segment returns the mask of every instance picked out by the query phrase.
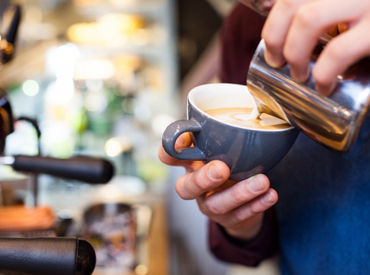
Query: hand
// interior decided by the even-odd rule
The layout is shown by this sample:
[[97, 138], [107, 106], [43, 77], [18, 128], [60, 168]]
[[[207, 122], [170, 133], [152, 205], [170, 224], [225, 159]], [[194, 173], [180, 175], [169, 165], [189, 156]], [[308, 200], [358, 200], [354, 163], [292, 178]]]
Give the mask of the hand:
[[262, 32], [262, 37], [265, 41], [266, 45], [265, 59], [272, 67], [281, 67], [286, 61], [290, 64], [292, 77], [298, 81], [303, 82], [307, 80], [309, 76], [309, 63], [310, 57], [320, 35], [332, 27], [341, 23], [346, 23], [348, 30], [339, 34], [328, 43], [318, 59], [312, 73], [316, 83], [316, 87], [317, 91], [325, 95], [329, 95], [335, 86], [337, 75], [343, 72], [356, 61], [370, 54], [370, 38], [367, 34], [370, 24], [370, 1], [362, 0], [277, 0], [275, 4], [270, 12]]
[[[186, 170], [186, 174], [178, 179], [176, 185], [176, 191], [181, 198], [187, 200], [196, 199], [201, 212], [225, 228], [225, 229], [231, 236], [242, 239], [249, 239], [254, 237], [260, 230], [262, 223], [263, 213], [269, 208], [277, 202], [278, 198], [276, 191], [271, 188], [268, 178], [264, 175], [260, 174], [239, 182], [235, 182], [227, 181], [230, 175], [230, 170], [226, 164], [218, 160], [212, 161], [206, 164], [200, 161], [189, 161], [177, 160], [169, 156], [161, 146], [159, 153], [159, 157], [161, 161], [169, 165], [183, 166]], [[175, 147], [178, 149], [191, 146], [191, 139], [189, 134], [185, 133], [178, 138]]]

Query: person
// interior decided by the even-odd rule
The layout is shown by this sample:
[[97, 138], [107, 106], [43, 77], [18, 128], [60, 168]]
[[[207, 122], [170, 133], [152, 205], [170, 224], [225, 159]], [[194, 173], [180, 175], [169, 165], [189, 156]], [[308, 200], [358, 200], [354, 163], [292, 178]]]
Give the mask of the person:
[[[173, 159], [160, 147], [159, 157], [165, 164], [184, 166], [187, 173], [177, 180], [175, 187], [180, 197], [186, 200], [195, 199], [201, 212], [210, 218], [209, 242], [211, 250], [215, 256], [224, 261], [246, 265], [255, 266], [268, 257], [279, 252], [281, 274], [370, 274], [370, 207], [370, 119], [367, 115], [355, 143], [349, 152], [344, 154], [333, 151], [300, 134], [291, 150], [278, 165], [265, 175], [260, 174], [236, 183], [211, 195], [207, 194], [227, 182], [230, 172], [226, 164], [217, 160], [206, 163], [195, 161], [185, 161]], [[262, 34], [267, 46], [266, 61], [276, 68], [288, 62], [292, 68], [292, 76], [298, 81], [305, 81], [310, 73], [307, 68], [310, 54], [319, 36], [333, 25], [345, 22], [348, 29], [335, 37], [329, 42], [320, 56], [312, 72], [317, 84], [317, 90], [326, 96], [332, 92], [337, 75], [354, 62], [370, 54], [370, 38], [365, 30], [370, 26], [370, 2], [359, 0], [350, 1], [342, 0], [278, 0], [272, 8], [267, 20], [241, 4], [237, 5], [225, 21], [222, 34], [221, 81], [244, 84], [250, 60]], [[191, 137], [184, 133], [177, 141], [176, 148], [191, 147]]]

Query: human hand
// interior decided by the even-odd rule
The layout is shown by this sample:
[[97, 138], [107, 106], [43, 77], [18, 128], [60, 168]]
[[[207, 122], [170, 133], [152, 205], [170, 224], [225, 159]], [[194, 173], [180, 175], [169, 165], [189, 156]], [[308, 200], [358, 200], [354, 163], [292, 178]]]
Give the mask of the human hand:
[[348, 29], [330, 40], [320, 55], [312, 71], [316, 84], [317, 91], [325, 95], [329, 95], [335, 86], [337, 75], [343, 72], [356, 61], [370, 54], [370, 36], [366, 35], [370, 24], [370, 1], [358, 0], [277, 0], [270, 12], [262, 32], [262, 37], [265, 41], [266, 45], [265, 59], [272, 67], [280, 67], [287, 61], [291, 68], [291, 76], [302, 83], [309, 78], [309, 65], [310, 57], [320, 35], [332, 27], [341, 23], [346, 23]]
[[[268, 178], [264, 175], [260, 174], [239, 182], [234, 182], [228, 181], [230, 174], [230, 169], [226, 164], [218, 160], [212, 161], [206, 164], [200, 161], [187, 161], [174, 159], [166, 153], [162, 146], [159, 151], [159, 157], [161, 161], [169, 165], [182, 166], [186, 169], [186, 174], [178, 179], [175, 187], [178, 194], [182, 199], [187, 200], [195, 199], [201, 212], [225, 228], [225, 229], [231, 236], [242, 239], [249, 239], [254, 237], [259, 231], [262, 225], [263, 213], [278, 201], [278, 196], [275, 190], [271, 188]], [[178, 138], [175, 145], [176, 149], [188, 147], [191, 145], [191, 139], [189, 134], [185, 133]]]

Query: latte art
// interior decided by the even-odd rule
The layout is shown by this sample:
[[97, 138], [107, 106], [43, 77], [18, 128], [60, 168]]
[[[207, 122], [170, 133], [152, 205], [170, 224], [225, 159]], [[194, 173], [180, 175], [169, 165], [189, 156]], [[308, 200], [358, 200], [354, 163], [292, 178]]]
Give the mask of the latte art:
[[286, 121], [271, 115], [263, 113], [256, 117], [251, 115], [253, 108], [233, 108], [219, 108], [206, 110], [205, 112], [213, 117], [218, 120], [222, 122], [245, 128], [264, 129], [268, 130], [275, 129], [282, 129], [290, 127], [290, 126]]

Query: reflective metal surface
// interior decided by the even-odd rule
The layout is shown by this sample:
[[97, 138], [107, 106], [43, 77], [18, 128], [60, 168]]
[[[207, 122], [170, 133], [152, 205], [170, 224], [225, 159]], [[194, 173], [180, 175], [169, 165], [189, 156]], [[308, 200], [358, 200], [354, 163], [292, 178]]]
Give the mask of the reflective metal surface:
[[[248, 74], [247, 80], [247, 84], [252, 94], [265, 104], [279, 116], [288, 120], [293, 125], [299, 128], [309, 137], [333, 149], [340, 151], [347, 151], [354, 141], [359, 131], [361, 125], [368, 112], [370, 97], [370, 61], [367, 59], [357, 63], [348, 70], [342, 75], [338, 77], [338, 84], [332, 95], [329, 97], [322, 96], [315, 91], [315, 83], [312, 76], [306, 84], [295, 82], [290, 75], [290, 69], [288, 65], [278, 69], [270, 67], [265, 61], [264, 57], [265, 43], [261, 41], [252, 60]], [[310, 65], [314, 66], [314, 60]]]

